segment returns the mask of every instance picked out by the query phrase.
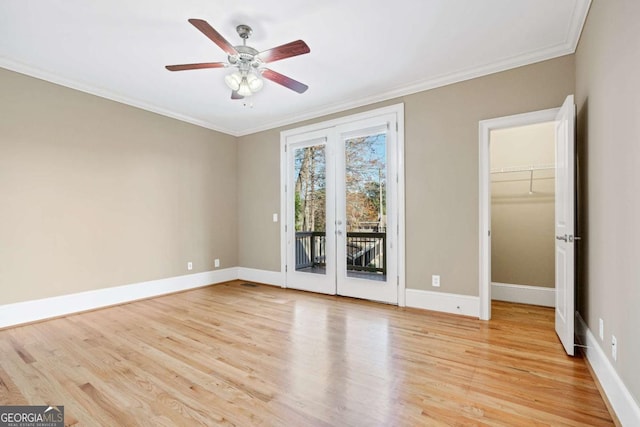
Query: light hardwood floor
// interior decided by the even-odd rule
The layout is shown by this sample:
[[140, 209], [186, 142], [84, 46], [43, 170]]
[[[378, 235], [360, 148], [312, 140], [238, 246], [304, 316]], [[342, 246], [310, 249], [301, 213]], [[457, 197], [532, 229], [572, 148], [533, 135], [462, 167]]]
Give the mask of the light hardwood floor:
[[556, 426], [613, 425], [612, 421], [582, 357], [567, 358], [553, 331], [553, 309], [494, 302], [491, 322], [469, 318], [281, 289], [267, 286], [249, 287], [233, 282], [0, 331], [0, 404], [64, 404], [67, 425], [102, 426], [166, 425], [399, 426], [437, 425]]

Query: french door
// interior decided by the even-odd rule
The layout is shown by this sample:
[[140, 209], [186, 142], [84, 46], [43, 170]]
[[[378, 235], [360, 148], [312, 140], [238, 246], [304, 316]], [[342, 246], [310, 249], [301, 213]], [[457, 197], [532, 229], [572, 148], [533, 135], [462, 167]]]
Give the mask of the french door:
[[286, 184], [285, 188], [286, 210], [285, 236], [286, 244], [286, 286], [315, 292], [348, 296], [398, 304], [398, 158], [397, 113], [386, 113], [358, 119], [320, 129], [288, 133], [284, 138], [286, 163]]
[[285, 232], [287, 245], [286, 264], [286, 286], [320, 293], [335, 294], [336, 256], [335, 185], [332, 175], [334, 158], [330, 151], [329, 135], [325, 130], [288, 137], [286, 148], [288, 182], [284, 188], [287, 206]]

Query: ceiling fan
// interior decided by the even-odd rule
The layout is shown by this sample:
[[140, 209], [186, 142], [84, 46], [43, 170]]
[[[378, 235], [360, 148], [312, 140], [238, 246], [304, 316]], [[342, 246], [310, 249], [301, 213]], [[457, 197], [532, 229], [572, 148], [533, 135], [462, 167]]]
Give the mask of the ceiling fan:
[[188, 19], [190, 23], [228, 54], [228, 62], [215, 62], [188, 64], [168, 65], [164, 68], [170, 71], [178, 71], [199, 69], [232, 67], [237, 69], [233, 73], [226, 76], [225, 81], [232, 91], [230, 99], [242, 99], [260, 90], [263, 85], [262, 77], [272, 81], [299, 93], [306, 92], [308, 86], [291, 78], [265, 67], [265, 64], [308, 53], [310, 49], [304, 41], [298, 40], [260, 52], [252, 47], [247, 46], [246, 42], [252, 33], [252, 29], [247, 25], [238, 25], [236, 29], [239, 35], [243, 40], [243, 45], [233, 46], [229, 42], [204, 20], [198, 19]]

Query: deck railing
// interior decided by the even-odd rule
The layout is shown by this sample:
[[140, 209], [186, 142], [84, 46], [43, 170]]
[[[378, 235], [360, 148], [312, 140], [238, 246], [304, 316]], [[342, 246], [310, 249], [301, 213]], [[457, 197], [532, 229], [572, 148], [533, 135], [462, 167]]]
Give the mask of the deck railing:
[[347, 247], [347, 270], [358, 271], [362, 271], [386, 274], [386, 233], [374, 232], [348, 232], [346, 245]]
[[[346, 258], [347, 270], [386, 274], [386, 232], [348, 232], [346, 244]], [[318, 267], [324, 267], [326, 263], [326, 240], [324, 232], [296, 232], [295, 250], [296, 256], [296, 270]]]
[[307, 268], [325, 266], [325, 249], [326, 241], [324, 232], [296, 232], [295, 252], [296, 256], [296, 270]]

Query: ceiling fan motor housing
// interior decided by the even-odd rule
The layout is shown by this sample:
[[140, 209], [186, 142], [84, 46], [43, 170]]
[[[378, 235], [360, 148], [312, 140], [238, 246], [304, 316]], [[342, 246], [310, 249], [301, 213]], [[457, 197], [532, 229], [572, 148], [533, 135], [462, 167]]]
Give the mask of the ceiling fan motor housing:
[[251, 65], [256, 68], [260, 65], [261, 62], [258, 56], [259, 52], [255, 49], [249, 46], [242, 45], [240, 46], [234, 46], [238, 53], [238, 55], [229, 55], [228, 60], [230, 64], [238, 64], [236, 63]]

